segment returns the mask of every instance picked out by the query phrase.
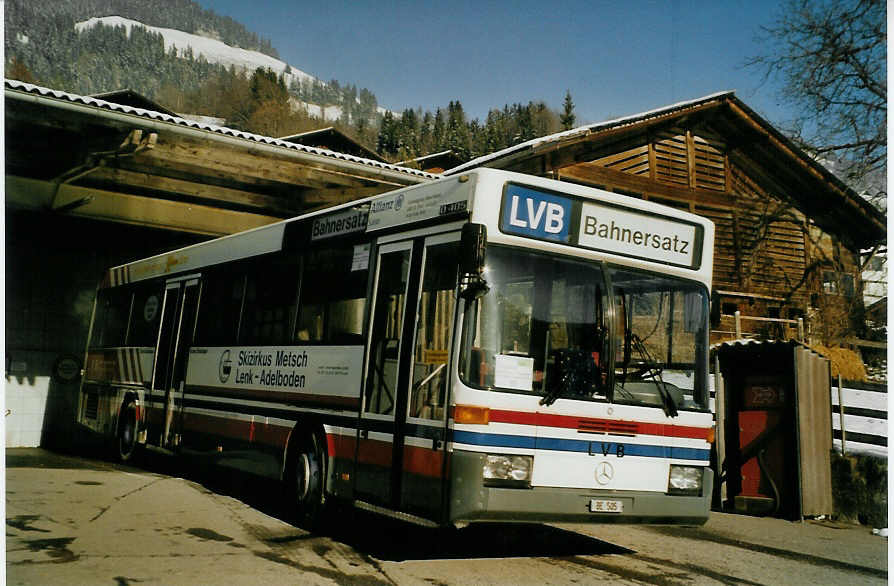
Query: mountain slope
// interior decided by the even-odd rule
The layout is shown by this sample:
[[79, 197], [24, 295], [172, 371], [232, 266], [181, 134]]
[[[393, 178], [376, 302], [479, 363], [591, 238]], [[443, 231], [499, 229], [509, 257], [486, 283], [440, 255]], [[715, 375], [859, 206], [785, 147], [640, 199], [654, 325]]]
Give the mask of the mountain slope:
[[140, 22], [119, 16], [108, 16], [104, 17], [95, 17], [75, 24], [75, 29], [79, 34], [98, 25], [110, 27], [124, 27], [129, 38], [133, 26], [142, 27], [153, 33], [160, 34], [164, 39], [165, 52], [169, 52], [175, 46], [179, 57], [192, 58], [199, 59], [201, 55], [208, 63], [220, 64], [226, 67], [234, 66], [239, 70], [250, 72], [259, 67], [272, 69], [277, 75], [283, 74], [287, 87], [291, 87], [293, 83], [305, 83], [317, 81], [316, 78], [280, 60], [256, 51], [230, 46], [218, 40], [169, 28], [163, 28], [146, 25]]

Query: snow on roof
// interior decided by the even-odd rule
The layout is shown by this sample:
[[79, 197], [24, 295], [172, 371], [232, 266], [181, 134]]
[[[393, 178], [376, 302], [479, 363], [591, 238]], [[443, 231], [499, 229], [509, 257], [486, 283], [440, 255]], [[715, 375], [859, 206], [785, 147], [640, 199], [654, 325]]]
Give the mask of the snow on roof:
[[734, 91], [722, 91], [695, 99], [681, 102], [632, 115], [583, 126], [530, 140], [477, 158], [445, 172], [446, 175], [454, 174], [482, 165], [495, 159], [501, 158], [513, 153], [529, 149], [533, 149], [541, 145], [564, 140], [578, 136], [582, 136], [608, 128], [634, 123], [648, 118], [669, 113], [678, 110], [722, 97], [734, 95]]
[[441, 175], [429, 173], [418, 170], [385, 163], [357, 156], [341, 153], [318, 147], [311, 147], [270, 137], [242, 131], [201, 121], [192, 120], [155, 111], [113, 103], [100, 99], [47, 88], [14, 80], [5, 79], [6, 90], [14, 90], [107, 110], [170, 123], [177, 125], [276, 146], [372, 167], [430, 179], [438, 179]]

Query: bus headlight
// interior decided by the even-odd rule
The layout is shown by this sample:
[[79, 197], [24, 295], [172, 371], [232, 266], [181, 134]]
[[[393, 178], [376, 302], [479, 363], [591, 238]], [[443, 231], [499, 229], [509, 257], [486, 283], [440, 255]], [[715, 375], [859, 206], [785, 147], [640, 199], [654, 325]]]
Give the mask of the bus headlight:
[[529, 487], [530, 483], [533, 460], [533, 456], [526, 456], [503, 454], [486, 454], [483, 470], [484, 485], [489, 486], [518, 487]]
[[668, 494], [686, 495], [695, 496], [701, 495], [702, 489], [703, 467], [699, 467], [671, 465], [670, 469], [668, 487]]

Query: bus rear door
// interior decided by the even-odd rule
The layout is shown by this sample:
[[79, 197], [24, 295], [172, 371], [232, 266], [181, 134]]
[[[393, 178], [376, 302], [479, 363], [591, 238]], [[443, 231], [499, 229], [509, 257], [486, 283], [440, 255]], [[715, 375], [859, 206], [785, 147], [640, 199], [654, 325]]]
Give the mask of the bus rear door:
[[199, 280], [194, 277], [189, 279], [168, 282], [166, 286], [152, 378], [150, 403], [154, 416], [149, 420], [155, 424], [150, 430], [150, 438], [154, 438], [159, 446], [172, 449], [179, 445], [183, 400], [183, 386], [189, 347], [193, 340], [199, 295]]

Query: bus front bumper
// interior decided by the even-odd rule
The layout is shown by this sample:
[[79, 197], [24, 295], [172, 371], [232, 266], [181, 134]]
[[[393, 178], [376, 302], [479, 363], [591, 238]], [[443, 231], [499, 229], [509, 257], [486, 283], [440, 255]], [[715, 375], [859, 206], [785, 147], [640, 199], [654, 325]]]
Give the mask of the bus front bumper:
[[[455, 524], [474, 522], [569, 522], [634, 524], [641, 523], [701, 525], [708, 520], [713, 483], [713, 471], [706, 467], [703, 473], [702, 496], [678, 496], [657, 492], [543, 487], [523, 488], [488, 487], [482, 484], [482, 454], [454, 451], [452, 461], [452, 474], [450, 508], [450, 521]], [[613, 502], [613, 508], [619, 504], [620, 511], [599, 511], [600, 506]]]

